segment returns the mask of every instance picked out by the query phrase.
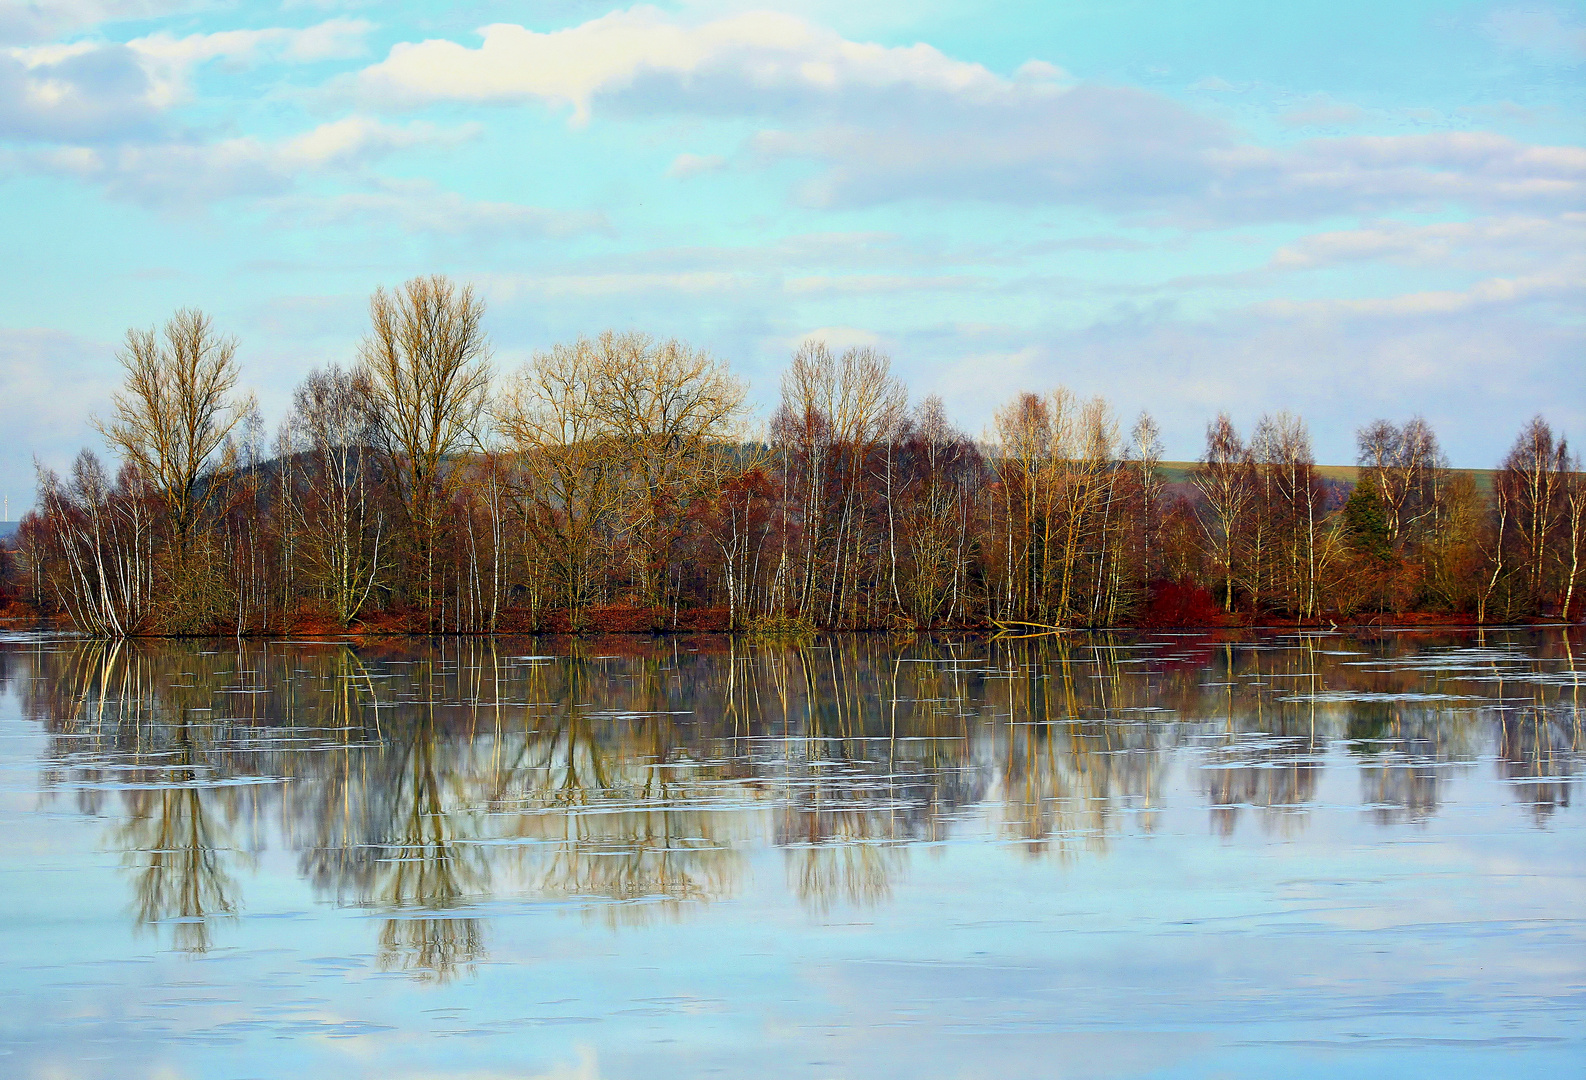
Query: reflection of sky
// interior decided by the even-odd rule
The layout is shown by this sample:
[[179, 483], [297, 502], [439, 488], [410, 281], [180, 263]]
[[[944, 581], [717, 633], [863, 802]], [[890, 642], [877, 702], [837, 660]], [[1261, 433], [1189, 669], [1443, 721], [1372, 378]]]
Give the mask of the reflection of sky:
[[1436, 812], [1411, 820], [1384, 819], [1363, 805], [1362, 756], [1332, 742], [1302, 811], [1244, 807], [1232, 832], [1218, 831], [1204, 776], [1216, 755], [1180, 744], [1156, 779], [1149, 830], [1142, 811], [1118, 811], [1104, 845], [1034, 848], [1006, 832], [996, 803], [965, 807], [944, 842], [885, 849], [898, 861], [885, 898], [868, 907], [837, 899], [822, 909], [800, 901], [791, 877], [799, 852], [774, 848], [775, 813], [755, 807], [731, 834], [743, 861], [731, 895], [618, 922], [601, 916], [614, 902], [534, 893], [532, 878], [507, 875], [448, 915], [479, 918], [486, 952], [469, 974], [441, 984], [378, 969], [382, 910], [326, 903], [306, 883], [277, 803], [264, 801], [266, 821], [226, 833], [232, 843], [262, 851], [222, 853], [240, 889], [238, 918], [215, 925], [207, 954], [172, 953], [168, 926], [131, 934], [127, 875], [111, 843], [116, 803], [95, 819], [37, 793], [37, 765], [50, 743], [9, 694], [0, 701], [0, 942], [5, 1071], [18, 1076], [436, 1076], [683, 1077], [707, 1074], [791, 1076], [1439, 1076], [1559, 1073], [1580, 1062], [1586, 848], [1578, 815], [1564, 807], [1538, 824], [1494, 759], [1490, 734], [1473, 747], [1472, 763], [1445, 769]]

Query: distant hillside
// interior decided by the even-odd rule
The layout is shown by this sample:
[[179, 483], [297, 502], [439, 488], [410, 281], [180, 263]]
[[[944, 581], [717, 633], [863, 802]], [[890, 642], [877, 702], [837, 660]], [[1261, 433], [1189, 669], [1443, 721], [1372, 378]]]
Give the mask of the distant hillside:
[[[1360, 469], [1355, 466], [1320, 465], [1315, 468], [1320, 478], [1334, 483], [1352, 486], [1357, 480]], [[1170, 483], [1189, 482], [1192, 470], [1197, 467], [1197, 462], [1164, 462], [1160, 466], [1164, 476]], [[1478, 491], [1485, 494], [1491, 491], [1496, 470], [1470, 469], [1452, 469], [1451, 473], [1466, 474], [1472, 477]]]

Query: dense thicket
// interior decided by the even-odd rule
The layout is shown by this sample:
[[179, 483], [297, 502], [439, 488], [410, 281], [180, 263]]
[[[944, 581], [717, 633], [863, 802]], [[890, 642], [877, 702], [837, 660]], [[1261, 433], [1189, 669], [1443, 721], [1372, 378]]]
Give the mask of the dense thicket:
[[1225, 414], [1210, 422], [1203, 458], [1186, 476], [1164, 471], [1156, 425], [1143, 414], [1126, 434], [1105, 400], [1056, 391], [1016, 395], [981, 440], [956, 429], [935, 397], [913, 405], [882, 353], [807, 342], [791, 359], [769, 427], [757, 437], [746, 429], [745, 390], [720, 361], [683, 343], [618, 332], [553, 347], [504, 378], [493, 371], [480, 302], [468, 288], [431, 276], [373, 296], [370, 330], [352, 367], [317, 370], [296, 391], [292, 412], [268, 447], [255, 405], [237, 394], [236, 345], [197, 311], [180, 311], [160, 330], [130, 331], [119, 357], [128, 377], [101, 429], [120, 463], [113, 473], [86, 449], [65, 478], [41, 469], [38, 500], [3, 567], [10, 594], [91, 634], [272, 633], [331, 626], [414, 632], [966, 627], [1043, 628], [1442, 613], [1486, 622], [1580, 614], [1586, 490], [1579, 459], [1540, 417], [1526, 427], [1488, 486], [1451, 469], [1425, 421], [1375, 422], [1360, 430], [1357, 482], [1326, 481], [1316, 467], [1305, 422], [1287, 412], [1262, 418], [1246, 440]]

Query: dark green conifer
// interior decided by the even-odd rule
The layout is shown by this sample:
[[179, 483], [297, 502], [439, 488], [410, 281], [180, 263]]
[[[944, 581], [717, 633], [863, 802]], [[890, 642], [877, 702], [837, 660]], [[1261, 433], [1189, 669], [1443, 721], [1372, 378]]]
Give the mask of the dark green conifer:
[[1344, 523], [1351, 545], [1357, 552], [1385, 561], [1392, 557], [1392, 546], [1386, 513], [1375, 482], [1368, 477], [1357, 483], [1343, 509]]

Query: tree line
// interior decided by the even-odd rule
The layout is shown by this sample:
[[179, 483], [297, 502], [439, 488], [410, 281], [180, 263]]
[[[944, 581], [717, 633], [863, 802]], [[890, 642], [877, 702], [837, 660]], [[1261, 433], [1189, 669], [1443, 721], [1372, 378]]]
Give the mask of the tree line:
[[1579, 458], [1540, 416], [1522, 430], [1488, 487], [1451, 468], [1425, 420], [1375, 421], [1358, 431], [1358, 479], [1351, 486], [1322, 477], [1303, 420], [1286, 412], [1263, 417], [1246, 438], [1224, 413], [1209, 424], [1204, 454], [1185, 477], [1164, 469], [1157, 427], [1145, 413], [1126, 430], [1106, 401], [1057, 390], [1016, 395], [979, 440], [956, 428], [934, 396], [914, 404], [882, 352], [805, 342], [783, 374], [779, 404], [763, 430], [749, 430], [745, 387], [717, 357], [679, 341], [616, 331], [551, 347], [511, 373], [497, 373], [483, 325], [484, 305], [470, 287], [436, 275], [375, 292], [356, 361], [315, 371], [296, 388], [290, 413], [270, 439], [252, 397], [238, 392], [237, 344], [199, 310], [179, 310], [160, 328], [129, 331], [117, 357], [126, 373], [108, 416], [94, 420], [116, 460], [112, 467], [85, 449], [65, 477], [41, 467], [36, 508], [24, 518], [3, 569], [8, 601], [93, 635], [268, 634], [354, 627], [367, 632], [426, 633], [977, 628], [1013, 630], [1430, 615], [1489, 622], [1580, 615], [1586, 491]]

